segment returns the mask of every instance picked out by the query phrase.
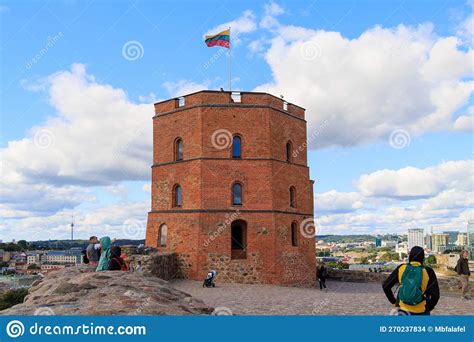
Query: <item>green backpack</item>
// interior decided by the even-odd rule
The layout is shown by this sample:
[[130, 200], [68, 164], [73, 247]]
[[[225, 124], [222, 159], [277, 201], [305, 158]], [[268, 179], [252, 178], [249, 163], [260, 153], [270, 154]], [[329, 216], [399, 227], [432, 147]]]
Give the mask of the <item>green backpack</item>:
[[414, 305], [418, 304], [424, 300], [425, 298], [421, 288], [422, 283], [423, 271], [424, 266], [414, 266], [408, 263], [402, 275], [401, 285], [398, 294], [399, 299], [404, 303], [410, 305]]

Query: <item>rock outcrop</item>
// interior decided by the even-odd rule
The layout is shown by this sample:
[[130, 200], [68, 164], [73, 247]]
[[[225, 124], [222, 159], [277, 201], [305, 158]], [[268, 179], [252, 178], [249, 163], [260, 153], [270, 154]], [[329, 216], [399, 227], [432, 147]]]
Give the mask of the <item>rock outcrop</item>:
[[0, 315], [154, 315], [200, 315], [211, 314], [213, 310], [201, 301], [184, 292], [172, 288], [166, 281], [154, 276], [138, 273], [115, 271], [94, 272], [90, 267], [72, 267], [50, 273], [43, 279], [32, 286], [24, 302], [6, 310], [0, 311]]

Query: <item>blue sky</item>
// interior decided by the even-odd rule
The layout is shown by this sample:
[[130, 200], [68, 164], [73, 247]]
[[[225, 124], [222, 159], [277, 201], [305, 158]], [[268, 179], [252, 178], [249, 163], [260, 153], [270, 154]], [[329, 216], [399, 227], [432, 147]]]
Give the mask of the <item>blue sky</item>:
[[[309, 164], [314, 180], [316, 221], [321, 233], [366, 233], [403, 232], [413, 226], [443, 230], [465, 230], [466, 221], [472, 218], [473, 89], [472, 72], [472, 4], [464, 1], [238, 1], [203, 2], [183, 1], [0, 1], [1, 38], [1, 115], [0, 142], [3, 178], [0, 202], [0, 239], [25, 238], [67, 238], [67, 223], [74, 214], [79, 237], [87, 237], [92, 233], [137, 238], [143, 237], [150, 195], [148, 191], [151, 141], [146, 141], [151, 128], [152, 102], [197, 90], [227, 88], [227, 57], [217, 48], [207, 48], [202, 40], [205, 33], [217, 33], [221, 27], [232, 26], [233, 88], [244, 90], [265, 90], [307, 108], [308, 135], [320, 128], [321, 132], [310, 145]], [[109, 160], [114, 146], [126, 146], [116, 158]], [[138, 59], [125, 50], [129, 44], [138, 48]], [[106, 119], [114, 117], [124, 124], [111, 126]], [[92, 137], [102, 132], [96, 143]], [[393, 139], [403, 139], [400, 147]]]

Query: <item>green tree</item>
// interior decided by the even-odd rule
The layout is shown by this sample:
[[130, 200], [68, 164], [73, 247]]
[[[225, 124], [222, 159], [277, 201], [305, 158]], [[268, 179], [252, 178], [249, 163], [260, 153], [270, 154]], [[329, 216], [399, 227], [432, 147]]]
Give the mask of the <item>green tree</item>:
[[28, 266], [27, 269], [38, 269], [39, 268], [36, 264], [32, 264]]
[[28, 242], [25, 240], [20, 240], [16, 243], [21, 247], [22, 250], [26, 250], [28, 247]]
[[7, 291], [1, 298], [0, 296], [0, 310], [4, 310], [17, 304], [23, 303], [24, 299], [28, 292], [28, 289], [24, 288], [18, 288], [20, 289], [15, 289]]
[[432, 265], [436, 265], [437, 263], [436, 257], [433, 255], [431, 255], [427, 257], [425, 262], [427, 263], [425, 264]]
[[362, 257], [360, 260], [360, 264], [368, 264], [368, 257]]
[[326, 266], [329, 268], [344, 269], [348, 269], [349, 267], [349, 265], [340, 261], [336, 262], [330, 262], [326, 263]]

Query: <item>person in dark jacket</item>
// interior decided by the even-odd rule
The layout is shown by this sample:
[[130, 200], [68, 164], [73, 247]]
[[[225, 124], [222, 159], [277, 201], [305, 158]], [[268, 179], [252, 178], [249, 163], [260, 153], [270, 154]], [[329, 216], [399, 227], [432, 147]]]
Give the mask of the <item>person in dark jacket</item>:
[[319, 268], [318, 267], [317, 275], [319, 283], [320, 289], [322, 291], [324, 286], [324, 288], [327, 293], [326, 280], [328, 276], [328, 272], [323, 262]]
[[469, 281], [470, 271], [468, 261], [468, 256], [469, 254], [467, 250], [463, 250], [460, 254], [460, 257], [455, 268], [455, 270], [457, 273], [459, 277], [462, 287], [461, 294], [462, 298], [467, 299], [471, 299], [468, 295], [469, 291]]
[[401, 264], [390, 274], [383, 284], [383, 289], [386, 296], [390, 303], [394, 304], [398, 309], [398, 315], [429, 315], [438, 302], [440, 296], [438, 283], [435, 272], [429, 267], [423, 265], [424, 255], [423, 247], [415, 246], [410, 250], [409, 257], [409, 265], [417, 267], [423, 267], [422, 271], [420, 289], [422, 294], [422, 298], [421, 302], [412, 305], [405, 303], [400, 299], [395, 297], [392, 291], [392, 288], [397, 285], [402, 286], [402, 279], [404, 271], [408, 268], [408, 264]]
[[111, 257], [108, 266], [108, 270], [113, 271], [120, 271], [120, 270], [124, 271], [128, 270], [125, 262], [121, 256], [121, 248], [118, 246], [114, 246], [110, 248]]

